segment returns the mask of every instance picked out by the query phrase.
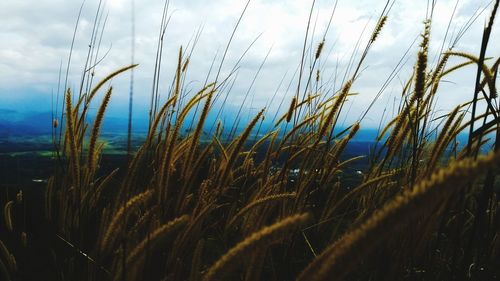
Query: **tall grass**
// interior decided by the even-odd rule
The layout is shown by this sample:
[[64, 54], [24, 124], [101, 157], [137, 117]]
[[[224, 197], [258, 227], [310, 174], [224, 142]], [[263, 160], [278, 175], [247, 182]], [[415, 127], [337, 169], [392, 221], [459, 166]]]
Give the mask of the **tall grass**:
[[[189, 99], [183, 96], [190, 55], [180, 47], [172, 87], [163, 105], [158, 97], [164, 32], [168, 23], [169, 1], [166, 1], [159, 35], [152, 93], [148, 134], [142, 146], [118, 169], [107, 175], [98, 172], [103, 149], [99, 142], [99, 134], [112, 93], [111, 86], [101, 102], [90, 134], [86, 134], [87, 111], [97, 92], [114, 77], [134, 68], [135, 64], [117, 70], [94, 85], [87, 75], [82, 80], [83, 89], [74, 103], [72, 90], [66, 88], [62, 140], [58, 148], [60, 155], [54, 175], [49, 179], [45, 198], [47, 222], [78, 250], [71, 254], [58, 256], [59, 266], [69, 280], [294, 280], [404, 280], [483, 279], [498, 276], [499, 228], [498, 190], [495, 186], [500, 158], [497, 141], [500, 132], [496, 82], [499, 60], [486, 60], [484, 53], [499, 0], [495, 4], [484, 38], [480, 57], [451, 50], [443, 52], [435, 66], [428, 59], [432, 22], [430, 17], [423, 25], [421, 41], [413, 73], [401, 91], [402, 102], [397, 114], [380, 131], [379, 144], [369, 158], [369, 167], [356, 182], [346, 180], [341, 173], [360, 157], [346, 158], [344, 152], [360, 129], [365, 113], [353, 124], [340, 128], [339, 119], [360, 78], [359, 73], [390, 16], [392, 1], [387, 2], [358, 61], [349, 64], [351, 69], [339, 87], [327, 89], [321, 83], [322, 64], [318, 63], [328, 43], [324, 37], [308, 55], [307, 49], [311, 20], [308, 20], [296, 90], [286, 112], [270, 112], [265, 108], [259, 111], [236, 136], [238, 118], [231, 124], [206, 124], [217, 100], [231, 79], [220, 77], [225, 56], [248, 4], [244, 9], [225, 50], [213, 82], [208, 81]], [[447, 75], [469, 65], [478, 65], [478, 78], [469, 103], [458, 105], [450, 112], [435, 119], [435, 99], [441, 94], [438, 86]], [[469, 144], [463, 149], [455, 145], [457, 135], [470, 128]], [[274, 129], [260, 135], [262, 120], [274, 115]], [[477, 111], [479, 103], [486, 103], [484, 114], [473, 113], [471, 119], [465, 114], [470, 106]], [[14, 228], [9, 214], [12, 203], [7, 203], [4, 214], [7, 229]], [[464, 60], [455, 66], [449, 66], [448, 60], [452, 55]], [[487, 156], [478, 156], [490, 142], [495, 144]], [[202, 131], [209, 126], [216, 128], [205, 140]], [[228, 139], [223, 139], [224, 128], [231, 128]], [[311, 62], [310, 74], [305, 73], [307, 60]], [[193, 132], [182, 133], [182, 128], [192, 126]], [[1, 273], [6, 274], [6, 263], [2, 260]]]

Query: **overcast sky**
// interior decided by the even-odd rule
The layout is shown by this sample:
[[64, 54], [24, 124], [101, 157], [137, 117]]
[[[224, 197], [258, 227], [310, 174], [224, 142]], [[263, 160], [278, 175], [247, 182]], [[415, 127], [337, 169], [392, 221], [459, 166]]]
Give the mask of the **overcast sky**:
[[[66, 65], [76, 20], [81, 0], [0, 0], [0, 108], [21, 111], [50, 111], [51, 93], [56, 92], [60, 65]], [[285, 95], [291, 97], [294, 91], [284, 92], [299, 63], [311, 1], [301, 0], [252, 0], [229, 50], [223, 73], [227, 74], [244, 51], [258, 35], [263, 34], [244, 58], [228, 101], [229, 105], [239, 106], [254, 76], [269, 50], [270, 54], [251, 91], [251, 98], [244, 104], [248, 107], [257, 108], [264, 106], [285, 74], [285, 81], [278, 93], [278, 97]], [[186, 45], [202, 25], [203, 31], [192, 57], [187, 79], [189, 89], [196, 90], [202, 86], [214, 55], [225, 47], [234, 26], [247, 0], [172, 0], [170, 7], [171, 20], [166, 32], [161, 91], [165, 95], [172, 80], [178, 48]], [[360, 94], [350, 101], [347, 120], [355, 120], [371, 101], [407, 49], [422, 30], [426, 12], [427, 1], [397, 0], [389, 14], [387, 23], [371, 50], [364, 65], [365, 69], [352, 88]], [[362, 31], [366, 27], [361, 46], [369, 39], [371, 30], [386, 1], [364, 0], [353, 1], [339, 0], [321, 60], [324, 70], [323, 77], [325, 81], [337, 71], [342, 79], [351, 53]], [[164, 0], [135, 0], [136, 14], [136, 45], [135, 61], [140, 64], [135, 73], [135, 113], [146, 114], [150, 96], [157, 40]], [[101, 56], [109, 49], [109, 53], [96, 69], [96, 76], [101, 77], [113, 70], [130, 63], [131, 43], [131, 0], [107, 0], [105, 6], [109, 14], [101, 46]], [[482, 31], [491, 9], [490, 0], [460, 0], [447, 39], [455, 37], [458, 31], [473, 15], [476, 10], [487, 7], [454, 48], [458, 50], [478, 54]], [[98, 0], [87, 0], [84, 6], [76, 37], [68, 84], [71, 88], [77, 88], [87, 52]], [[442, 85], [437, 109], [448, 110], [458, 103], [467, 99], [472, 91], [475, 72], [474, 66], [447, 78], [448, 83]], [[366, 126], [376, 126], [385, 106], [393, 103], [394, 97], [398, 97], [404, 82], [409, 78], [418, 48], [418, 40], [409, 53], [407, 64], [382, 95], [366, 121]], [[437, 0], [431, 34], [430, 65], [435, 64], [456, 0]], [[317, 0], [313, 15], [314, 34], [312, 41], [314, 47], [320, 42], [333, 8], [334, 0]], [[117, 116], [126, 110], [129, 74], [113, 80], [115, 90], [109, 115]], [[497, 19], [487, 54], [496, 57], [500, 56], [500, 33]], [[296, 87], [296, 79], [292, 87]]]

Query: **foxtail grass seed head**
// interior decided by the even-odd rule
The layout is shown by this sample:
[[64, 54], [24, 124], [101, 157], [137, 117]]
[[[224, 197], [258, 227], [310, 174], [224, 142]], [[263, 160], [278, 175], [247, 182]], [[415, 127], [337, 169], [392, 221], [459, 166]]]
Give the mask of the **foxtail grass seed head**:
[[265, 227], [258, 231], [252, 234], [232, 248], [210, 267], [204, 277], [203, 281], [220, 280], [225, 275], [234, 269], [236, 261], [240, 260], [259, 249], [263, 249], [280, 237], [288, 233], [299, 226], [305, 224], [310, 219], [310, 215], [306, 213], [302, 214], [298, 214], [287, 217], [282, 220], [277, 222], [270, 226]]
[[421, 48], [418, 54], [417, 59], [415, 81], [415, 97], [418, 99], [422, 99], [424, 95], [425, 91], [426, 81], [426, 73], [428, 57], [428, 52], [430, 32], [430, 20], [424, 21], [425, 27], [424, 33], [422, 35], [422, 41], [420, 45]]
[[14, 204], [14, 201], [8, 201], [4, 206], [4, 220], [7, 230], [11, 231], [12, 233], [13, 229], [13, 225], [11, 211], [12, 213], [12, 208]]
[[92, 89], [88, 98], [87, 102], [90, 102], [97, 93], [98, 91], [105, 83], [121, 73], [133, 68], [134, 68], [139, 65], [137, 64], [133, 64], [119, 69], [111, 73], [103, 79]]
[[358, 122], [356, 122], [351, 129], [350, 134], [349, 132], [349, 137], [351, 140], [358, 131], [359, 131], [360, 127], [360, 123]]
[[424, 31], [422, 35], [422, 43], [421, 41], [420, 47], [427, 52], [429, 46], [430, 34], [431, 24], [431, 20], [429, 19], [424, 21]]
[[318, 138], [317, 142], [319, 142], [326, 132], [334, 120], [334, 119], [341, 107], [345, 101], [352, 85], [352, 80], [348, 80], [343, 87], [340, 93], [329, 112], [323, 125], [320, 129], [318, 134]]
[[96, 147], [97, 140], [100, 132], [104, 117], [105, 112], [110, 100], [112, 93], [112, 87], [110, 87], [107, 92], [100, 106], [95, 119], [93, 128], [91, 134], [89, 143], [88, 156], [88, 160], [87, 165], [91, 173], [93, 173], [95, 168], [96, 152], [97, 152]]
[[116, 238], [116, 234], [119, 233], [128, 216], [135, 208], [141, 204], [143, 204], [153, 196], [153, 190], [146, 190], [146, 191], [135, 196], [131, 198], [116, 212], [107, 228], [102, 241], [101, 246], [102, 251], [106, 251]]
[[370, 41], [373, 42], [376, 40], [385, 24], [387, 20], [387, 16], [386, 15], [379, 19], [376, 27], [375, 28], [371, 38]]
[[182, 70], [183, 73], [186, 72], [188, 66], [190, 61], [190, 60], [189, 56], [185, 61], [183, 65]]
[[324, 47], [325, 42], [323, 39], [319, 44], [316, 51], [315, 55], [315, 59], [318, 59], [319, 58]]
[[142, 241], [134, 248], [131, 251], [126, 260], [127, 265], [130, 265], [136, 261], [149, 247], [154, 248], [154, 245], [163, 242], [161, 241], [168, 237], [168, 235], [177, 230], [185, 225], [189, 222], [189, 215], [183, 215], [158, 227], [154, 230]]
[[289, 123], [291, 121], [295, 107], [297, 102], [297, 98], [294, 96], [291, 102], [286, 118], [286, 122]]

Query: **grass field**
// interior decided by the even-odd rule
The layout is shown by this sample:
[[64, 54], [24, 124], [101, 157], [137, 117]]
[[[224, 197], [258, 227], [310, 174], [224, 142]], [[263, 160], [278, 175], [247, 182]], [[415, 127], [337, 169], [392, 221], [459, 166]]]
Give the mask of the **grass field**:
[[[113, 89], [112, 79], [134, 70], [136, 63], [118, 69], [97, 82], [85, 71], [79, 89], [67, 88], [61, 98], [65, 103], [55, 118], [49, 148], [43, 146], [47, 180], [20, 186], [10, 185], [2, 195], [4, 207], [0, 248], [0, 273], [2, 280], [29, 280], [43, 275], [43, 280], [439, 280], [494, 280], [500, 278], [500, 215], [498, 171], [500, 167], [500, 137], [499, 107], [496, 83], [500, 58], [487, 58], [486, 52], [499, 2], [491, 4], [489, 20], [482, 32], [481, 53], [468, 54], [449, 46], [433, 61], [428, 58], [432, 33], [432, 15], [424, 21], [412, 75], [403, 82], [400, 89], [401, 102], [391, 120], [380, 126], [372, 141], [355, 141], [362, 130], [364, 115], [351, 124], [341, 125], [341, 116], [346, 113], [346, 104], [353, 96], [371, 46], [375, 44], [387, 21], [391, 0], [381, 13], [358, 60], [352, 62], [352, 71], [342, 84], [330, 89], [323, 88], [321, 59], [327, 42], [303, 42], [314, 47], [314, 51], [303, 52], [302, 63], [311, 63], [300, 69], [297, 88], [278, 113], [259, 108], [247, 122], [236, 117], [227, 124], [208, 117], [217, 112], [216, 101], [224, 98], [230, 80], [219, 75], [222, 61], [216, 76], [195, 92], [186, 91], [185, 84], [191, 53], [181, 46], [173, 62], [176, 66], [171, 88], [164, 99], [153, 89], [148, 132], [141, 138], [131, 139], [131, 131], [118, 135], [100, 136]], [[444, 113], [434, 107], [448, 74], [468, 67], [477, 67], [476, 83], [470, 87], [470, 101]], [[89, 117], [89, 108], [97, 107], [96, 115]], [[0, 157], [22, 157], [8, 152]], [[97, 93], [104, 93], [102, 100], [96, 100]]]

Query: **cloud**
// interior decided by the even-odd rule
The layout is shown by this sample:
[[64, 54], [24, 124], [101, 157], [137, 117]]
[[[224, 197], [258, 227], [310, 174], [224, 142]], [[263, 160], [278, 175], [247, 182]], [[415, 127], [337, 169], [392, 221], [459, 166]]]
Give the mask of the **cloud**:
[[[0, 6], [0, 25], [3, 29], [0, 35], [0, 102], [12, 106], [31, 99], [38, 102], [42, 95], [47, 103], [37, 105], [49, 109], [51, 92], [57, 92], [59, 71], [64, 75], [75, 24], [80, 6], [79, 1], [52, 0], [28, 1], [3, 0]], [[239, 105], [242, 100], [268, 51], [272, 50], [250, 93], [253, 108], [264, 106], [276, 90], [284, 74], [286, 79], [278, 94], [278, 99], [290, 97], [296, 87], [297, 77], [290, 81], [299, 64], [311, 1], [295, 0], [252, 0], [228, 52], [222, 73], [227, 75], [244, 51], [256, 37], [260, 37], [244, 58], [228, 100], [229, 104]], [[186, 48], [200, 26], [204, 28], [191, 60], [188, 78], [190, 89], [194, 91], [202, 85], [215, 55], [218, 51], [216, 66], [220, 61], [222, 52], [237, 21], [246, 1], [221, 0], [215, 1], [188, 0], [184, 1], [171, 1], [171, 20], [165, 36], [160, 90], [165, 97], [173, 78], [179, 46]], [[366, 69], [352, 89], [360, 94], [353, 100], [347, 121], [356, 119], [371, 101], [406, 50], [422, 30], [426, 12], [426, 1], [396, 1], [379, 39], [375, 43], [365, 62]], [[338, 72], [335, 87], [339, 88], [354, 47], [365, 28], [360, 44], [361, 51], [385, 3], [378, 1], [339, 1], [321, 60], [324, 82]], [[135, 72], [136, 113], [143, 114], [147, 112], [163, 5], [163, 1], [136, 0], [136, 48], [135, 59], [140, 65]], [[103, 0], [108, 16], [98, 57], [110, 51], [96, 69], [96, 79], [130, 62], [131, 28], [130, 0]], [[99, 0], [86, 0], [76, 35], [69, 75], [69, 87], [78, 88], [84, 66]], [[435, 59], [440, 50], [455, 1], [445, 0], [437, 2], [432, 28], [431, 59]], [[374, 108], [367, 126], [375, 126], [388, 102], [399, 95], [401, 81], [409, 78], [417, 49], [418, 41], [410, 50], [408, 62]], [[442, 89], [453, 93], [439, 96], [440, 107], [448, 109], [459, 101], [465, 100], [472, 90], [469, 78], [474, 69], [449, 78], [454, 82], [443, 85]], [[314, 52], [328, 23], [334, 1], [318, 1], [312, 15], [312, 22], [308, 52]], [[452, 38], [478, 7], [485, 7], [490, 1], [465, 0], [460, 2], [446, 40]], [[478, 53], [481, 32], [489, 12], [487, 8], [456, 47], [460, 50]], [[115, 88], [110, 114], [119, 114], [126, 108], [128, 91], [128, 74], [113, 80]], [[500, 40], [493, 31], [488, 55], [498, 57]], [[284, 92], [290, 82], [290, 92]], [[356, 52], [355, 62], [361, 54]], [[101, 23], [106, 19], [103, 13]], [[333, 86], [333, 78], [328, 85]], [[498, 29], [498, 22], [493, 29]]]

